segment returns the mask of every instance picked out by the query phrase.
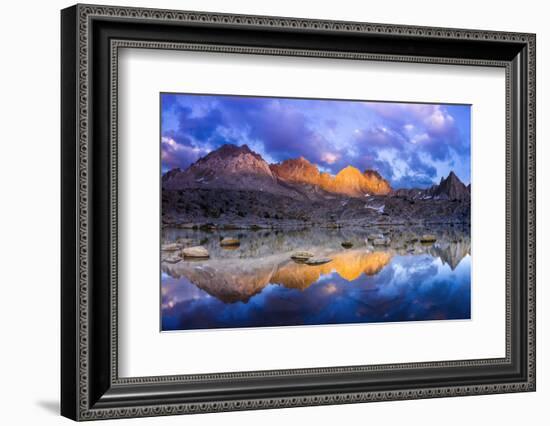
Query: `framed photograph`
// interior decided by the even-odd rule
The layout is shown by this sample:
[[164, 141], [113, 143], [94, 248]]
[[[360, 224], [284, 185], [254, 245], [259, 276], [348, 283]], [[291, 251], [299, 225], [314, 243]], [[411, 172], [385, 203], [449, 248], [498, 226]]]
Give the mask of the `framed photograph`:
[[61, 11], [62, 89], [62, 343], [61, 412], [73, 420], [133, 417], [529, 391], [535, 391], [535, 35], [502, 32], [84, 5], [76, 5]]

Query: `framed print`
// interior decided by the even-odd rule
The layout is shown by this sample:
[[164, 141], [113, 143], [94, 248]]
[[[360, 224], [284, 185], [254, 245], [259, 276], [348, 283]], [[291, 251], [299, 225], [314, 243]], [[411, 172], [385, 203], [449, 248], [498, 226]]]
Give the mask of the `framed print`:
[[535, 391], [535, 35], [529, 34], [115, 7], [78, 5], [62, 10], [62, 292], [62, 415], [75, 420], [132, 417], [528, 391]]

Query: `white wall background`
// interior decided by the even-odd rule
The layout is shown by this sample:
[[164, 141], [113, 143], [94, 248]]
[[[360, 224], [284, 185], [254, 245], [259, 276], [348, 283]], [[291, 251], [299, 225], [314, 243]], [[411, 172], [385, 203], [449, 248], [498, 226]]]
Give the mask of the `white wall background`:
[[[59, 392], [59, 203], [59, 62], [59, 10], [73, 3], [61, 0], [12, 2], [2, 4], [0, 87], [0, 267], [0, 395], [2, 424], [69, 424], [68, 420], [58, 416]], [[437, 0], [362, 2], [355, 0], [321, 1], [271, 0], [266, 1], [240, 0], [149, 0], [115, 1], [103, 0], [102, 4], [120, 4], [137, 6], [391, 23], [533, 32], [537, 33], [538, 162], [538, 334], [538, 389], [536, 393], [441, 399], [202, 415], [196, 416], [110, 421], [101, 424], [160, 424], [216, 425], [295, 424], [312, 422], [329, 425], [355, 422], [390, 425], [404, 423], [408, 425], [465, 425], [489, 422], [500, 425], [543, 424], [547, 422], [550, 397], [550, 360], [548, 343], [550, 339], [550, 294], [546, 287], [550, 277], [550, 227], [544, 218], [550, 217], [549, 193], [546, 188], [550, 183], [550, 171], [546, 164], [550, 159], [549, 136], [550, 128], [545, 120], [550, 114], [548, 79], [550, 75], [550, 35], [544, 1], [537, 0], [511, 1], [507, 0], [444, 2]]]

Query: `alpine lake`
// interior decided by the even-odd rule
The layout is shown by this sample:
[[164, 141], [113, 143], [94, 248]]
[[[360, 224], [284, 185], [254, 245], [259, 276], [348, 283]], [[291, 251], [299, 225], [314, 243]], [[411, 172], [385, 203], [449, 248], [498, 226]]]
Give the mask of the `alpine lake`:
[[[426, 226], [346, 227], [337, 228], [309, 227], [285, 229], [209, 229], [166, 227], [161, 230], [161, 331], [256, 327], [266, 327], [469, 319], [471, 314], [471, 254], [469, 225], [446, 224]], [[186, 248], [198, 246], [207, 250], [208, 257], [190, 257], [184, 255]]]

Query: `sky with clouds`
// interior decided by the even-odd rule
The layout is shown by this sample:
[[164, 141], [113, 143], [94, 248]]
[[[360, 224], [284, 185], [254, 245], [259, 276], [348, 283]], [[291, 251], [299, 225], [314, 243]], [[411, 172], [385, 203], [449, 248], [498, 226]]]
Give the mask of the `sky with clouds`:
[[465, 184], [470, 184], [470, 105], [424, 104], [306, 99], [180, 94], [161, 94], [161, 156], [163, 173], [175, 167], [184, 169], [201, 157], [227, 143], [238, 145], [246, 144], [271, 164], [302, 156], [318, 166], [320, 170], [335, 174], [349, 164], [361, 170], [375, 169], [396, 188], [427, 187], [447, 176], [452, 169]]

